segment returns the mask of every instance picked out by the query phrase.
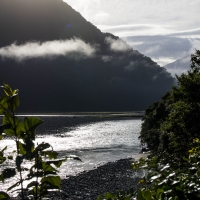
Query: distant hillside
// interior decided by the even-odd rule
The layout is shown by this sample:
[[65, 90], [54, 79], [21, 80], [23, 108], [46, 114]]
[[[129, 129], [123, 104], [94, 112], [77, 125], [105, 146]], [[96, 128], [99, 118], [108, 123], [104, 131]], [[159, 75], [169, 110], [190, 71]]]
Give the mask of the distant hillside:
[[82, 16], [68, 5], [60, 0], [0, 0], [0, 78], [13, 87], [19, 88], [21, 103], [20, 112], [58, 112], [81, 111], [120, 111], [143, 110], [147, 108], [151, 103], [158, 100], [165, 92], [170, 90], [174, 80], [169, 73], [147, 57], [134, 50], [122, 40], [111, 34], [107, 33], [103, 33], [93, 25], [85, 20]]
[[171, 73], [172, 76], [175, 77], [175, 74], [180, 75], [183, 73], [186, 73], [190, 68], [190, 63], [191, 55], [188, 55], [180, 59], [175, 61], [175, 62], [168, 64], [164, 66], [163, 67], [170, 73]]

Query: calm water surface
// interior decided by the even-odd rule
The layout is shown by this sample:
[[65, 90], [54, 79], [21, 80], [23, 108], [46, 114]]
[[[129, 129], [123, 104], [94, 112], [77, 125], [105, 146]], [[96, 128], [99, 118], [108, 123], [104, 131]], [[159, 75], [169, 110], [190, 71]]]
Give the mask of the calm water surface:
[[[135, 154], [138, 154], [140, 150], [140, 144], [138, 138], [141, 127], [141, 119], [133, 118], [122, 118], [98, 120], [91, 117], [90, 118], [66, 116], [43, 116], [41, 117], [45, 121], [42, 127], [38, 131], [39, 135], [36, 140], [37, 143], [46, 142], [50, 143], [53, 146], [54, 150], [58, 152], [60, 157], [63, 157], [71, 155], [76, 155], [81, 158], [82, 162], [71, 160], [64, 162], [60, 169], [60, 176], [64, 178], [69, 175], [74, 175], [85, 170], [89, 170], [94, 168], [107, 162], [114, 161], [122, 158], [131, 157]], [[14, 141], [10, 139], [6, 139], [1, 141], [0, 142], [0, 149], [7, 146], [6, 154], [13, 151], [15, 147]], [[17, 181], [17, 176], [11, 180], [7, 180], [4, 184], [0, 186], [3, 190]], [[28, 162], [24, 164], [28, 168], [32, 165]], [[10, 163], [5, 163], [5, 166], [15, 166]]]

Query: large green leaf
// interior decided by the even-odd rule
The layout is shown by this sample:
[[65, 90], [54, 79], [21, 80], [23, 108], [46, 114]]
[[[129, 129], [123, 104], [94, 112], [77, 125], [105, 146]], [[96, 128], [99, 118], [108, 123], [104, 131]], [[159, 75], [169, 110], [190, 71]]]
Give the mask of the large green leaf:
[[10, 199], [10, 196], [6, 193], [2, 191], [0, 191], [0, 198], [1, 200], [5, 200]]
[[14, 125], [14, 123], [13, 116], [7, 111], [5, 111], [4, 114], [3, 121], [3, 125], [11, 125], [9, 124]]
[[3, 114], [5, 112], [6, 108], [1, 104], [0, 105], [0, 114]]
[[8, 107], [8, 103], [7, 102], [9, 98], [5, 96], [1, 97], [0, 98], [0, 114], [3, 114]]
[[19, 154], [25, 155], [26, 153], [26, 145], [22, 143], [19, 141], [17, 141], [17, 143], [19, 150]]
[[38, 125], [39, 126], [42, 122], [43, 124], [43, 120], [39, 119], [41, 118], [33, 117], [25, 117], [24, 120], [24, 124], [26, 132], [26, 134], [28, 134], [31, 138], [31, 139], [35, 140], [35, 131]]
[[48, 176], [43, 177], [41, 180], [42, 185], [44, 185], [49, 184], [51, 189], [60, 189], [61, 178], [58, 176], [46, 175]]
[[9, 136], [15, 136], [15, 134], [18, 138], [22, 138], [24, 137], [20, 137], [23, 136], [22, 133], [25, 133], [24, 123], [17, 117], [16, 116], [12, 116], [9, 112], [6, 111], [4, 116], [3, 119], [4, 132]]
[[13, 116], [7, 111], [5, 111], [4, 114], [3, 120], [4, 132], [9, 136], [17, 136], [19, 137], [22, 131], [23, 133], [25, 129], [24, 128], [23, 123], [18, 117], [14, 116]]
[[162, 195], [164, 192], [165, 191], [160, 188], [158, 188], [158, 190], [156, 192], [156, 200], [162, 200]]
[[8, 108], [13, 111], [14, 111], [18, 108], [20, 103], [19, 100], [19, 96], [17, 95], [15, 95], [11, 97], [10, 98], [7, 103], [8, 103]]
[[23, 121], [22, 121], [17, 118], [16, 119], [16, 133], [19, 139], [23, 139], [26, 135], [26, 134]]
[[[0, 104], [2, 105], [6, 105], [8, 100], [9, 98], [10, 97], [3, 96], [1, 97], [0, 98]], [[7, 108], [6, 106], [4, 107]]]
[[12, 128], [8, 129], [5, 129], [4, 132], [7, 136], [15, 136], [15, 130]]
[[57, 170], [48, 163], [46, 162], [42, 162], [42, 167], [43, 171], [47, 174], [51, 173], [55, 174], [53, 173], [58, 172]]

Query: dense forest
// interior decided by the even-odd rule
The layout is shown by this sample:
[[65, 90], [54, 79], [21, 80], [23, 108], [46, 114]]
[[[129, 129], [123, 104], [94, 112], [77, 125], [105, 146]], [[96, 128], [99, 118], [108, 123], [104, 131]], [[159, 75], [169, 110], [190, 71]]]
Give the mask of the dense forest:
[[199, 163], [200, 157], [200, 139], [199, 141], [200, 119], [200, 52], [198, 49], [195, 54], [191, 56], [191, 69], [185, 74], [177, 76], [178, 86], [172, 88], [172, 91], [163, 96], [160, 101], [153, 104], [147, 109], [143, 118], [142, 130], [140, 135], [141, 143], [147, 147], [151, 152], [148, 159], [143, 159], [139, 162], [134, 164], [134, 168], [141, 167], [148, 169], [148, 175], [141, 181], [144, 184], [138, 192], [138, 200], [149, 199], [159, 199], [188, 200], [200, 199], [200, 190], [199, 183], [200, 167]]
[[195, 54], [191, 56], [191, 69], [186, 73], [175, 77], [177, 78], [178, 86], [172, 88], [171, 92], [166, 93], [161, 99], [161, 100], [152, 104], [145, 112], [143, 119], [141, 131], [139, 138], [143, 147], [149, 150], [149, 156], [133, 163], [133, 169], [136, 170], [141, 169], [146, 171], [145, 176], [139, 181], [140, 189], [135, 193], [132, 191], [122, 191], [114, 194], [106, 193], [105, 197], [101, 197], [97, 200], [104, 199], [110, 200], [113, 199], [117, 200], [122, 199], [153, 200], [200, 200], [200, 182], [199, 178], [200, 174], [200, 138], [199, 140], [200, 120], [200, 52], [198, 49]]

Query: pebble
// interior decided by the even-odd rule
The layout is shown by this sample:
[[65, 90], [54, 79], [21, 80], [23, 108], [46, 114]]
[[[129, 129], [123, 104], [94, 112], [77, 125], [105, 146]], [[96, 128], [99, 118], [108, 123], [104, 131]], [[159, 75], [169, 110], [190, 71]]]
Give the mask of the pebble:
[[50, 199], [54, 200], [96, 200], [99, 195], [103, 195], [107, 192], [114, 192], [123, 190], [126, 191], [130, 190], [132, 188], [135, 192], [139, 188], [138, 183], [140, 179], [137, 171], [132, 170], [131, 164], [133, 159], [122, 159], [115, 162], [111, 162], [98, 167], [95, 169], [89, 171], [85, 171], [75, 176], [71, 176], [66, 179], [62, 180], [61, 186], [61, 190], [62, 190], [70, 196], [68, 197], [62, 193], [52, 192], [49, 197]]

